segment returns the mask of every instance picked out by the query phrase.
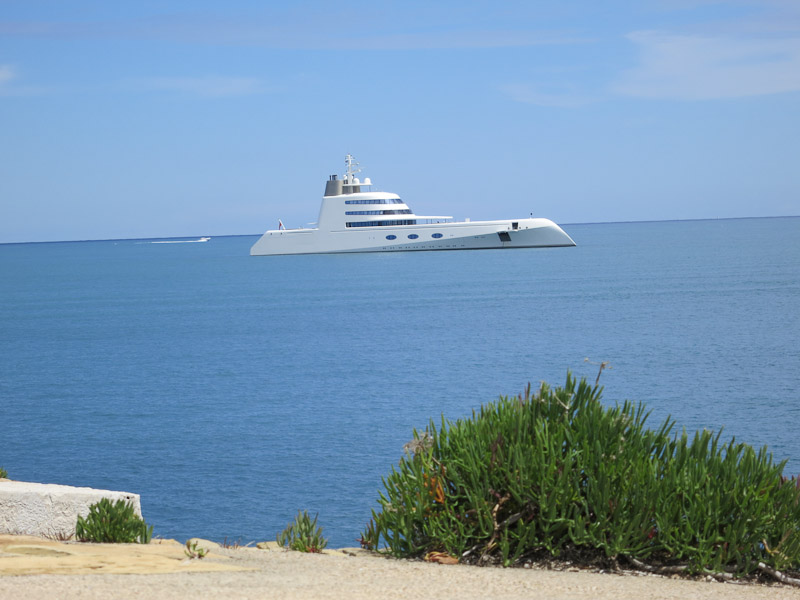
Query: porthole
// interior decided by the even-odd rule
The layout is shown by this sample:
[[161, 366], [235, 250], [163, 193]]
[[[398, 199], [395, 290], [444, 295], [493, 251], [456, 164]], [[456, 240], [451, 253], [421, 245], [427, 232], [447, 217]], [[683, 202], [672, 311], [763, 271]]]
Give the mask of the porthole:
[[394, 240], [396, 239], [396, 235], [387, 235], [386, 238], [388, 240]]
[[434, 233], [433, 235], [432, 233], [432, 238], [438, 239], [443, 237], [443, 234], [439, 233]]
[[416, 234], [409, 234], [408, 237], [410, 239], [417, 239], [419, 236]]

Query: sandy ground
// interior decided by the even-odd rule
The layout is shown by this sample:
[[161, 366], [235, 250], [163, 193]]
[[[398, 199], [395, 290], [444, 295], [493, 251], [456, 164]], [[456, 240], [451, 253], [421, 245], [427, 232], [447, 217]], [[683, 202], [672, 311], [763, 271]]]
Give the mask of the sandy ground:
[[405, 599], [512, 599], [533, 598], [545, 600], [590, 599], [638, 600], [643, 599], [800, 599], [800, 589], [778, 586], [745, 585], [666, 578], [661, 576], [604, 574], [581, 571], [561, 572], [532, 569], [483, 568], [386, 559], [355, 550], [333, 551], [320, 555], [250, 548], [226, 549], [215, 545], [205, 559], [187, 559], [182, 545], [168, 541], [143, 546], [64, 543], [19, 536], [0, 536], [0, 599], [106, 599], [111, 598], [164, 599], [215, 597], [230, 599]]

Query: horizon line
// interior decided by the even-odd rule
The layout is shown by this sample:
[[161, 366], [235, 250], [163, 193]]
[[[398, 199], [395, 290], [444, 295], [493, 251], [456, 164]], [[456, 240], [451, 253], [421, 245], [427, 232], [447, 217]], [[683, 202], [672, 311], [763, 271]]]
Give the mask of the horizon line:
[[[32, 241], [0, 242], [0, 245], [31, 244], [78, 243], [89, 242], [136, 241], [163, 240], [175, 240], [187, 238], [206, 237], [251, 237], [264, 235], [262, 232], [252, 234], [214, 234], [142, 237], [124, 238], [103, 238], [81, 239], [49, 240]], [[765, 219], [800, 218], [800, 215], [774, 215], [770, 216], [722, 217], [658, 219], [603, 221], [560, 223], [558, 226], [593, 225], [629, 224], [684, 222]]]

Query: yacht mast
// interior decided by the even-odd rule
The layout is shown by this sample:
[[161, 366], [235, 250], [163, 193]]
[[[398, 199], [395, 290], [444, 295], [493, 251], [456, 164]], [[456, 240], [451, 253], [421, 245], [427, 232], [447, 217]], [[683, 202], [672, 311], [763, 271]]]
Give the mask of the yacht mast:
[[350, 184], [355, 183], [355, 174], [360, 173], [361, 169], [359, 163], [355, 161], [354, 157], [350, 154], [347, 154], [345, 160], [346, 169], [345, 178], [345, 183]]

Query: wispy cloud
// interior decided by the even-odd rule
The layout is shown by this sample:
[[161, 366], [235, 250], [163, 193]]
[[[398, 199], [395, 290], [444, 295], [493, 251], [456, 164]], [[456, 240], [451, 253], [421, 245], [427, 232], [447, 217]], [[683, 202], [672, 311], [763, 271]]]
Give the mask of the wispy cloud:
[[9, 65], [0, 65], [0, 86], [3, 86], [9, 82], [16, 77], [16, 73], [13, 67]]
[[538, 87], [532, 84], [511, 84], [500, 87], [501, 91], [505, 93], [514, 101], [542, 106], [568, 108], [574, 108], [584, 106], [595, 101], [595, 98], [590, 97], [573, 90], [553, 91], [545, 91]]
[[532, 31], [456, 31], [388, 33], [359, 36], [341, 36], [300, 38], [293, 41], [287, 40], [286, 45], [299, 44], [308, 48], [317, 49], [362, 50], [416, 50], [449, 49], [506, 48], [580, 43], [584, 41], [573, 36], [543, 33]]
[[274, 91], [257, 78], [245, 77], [201, 76], [203, 77], [156, 77], [132, 80], [125, 83], [125, 87], [143, 91], [171, 91], [210, 97], [228, 97], [258, 94]]
[[655, 31], [639, 31], [626, 36], [640, 48], [640, 62], [638, 66], [623, 72], [611, 87], [612, 91], [619, 94], [638, 97], [689, 100], [703, 100], [764, 95], [800, 91], [800, 37], [778, 38], [749, 38], [668, 34]]
[[40, 95], [47, 92], [44, 88], [21, 84], [21, 80], [17, 68], [8, 64], [0, 64], [0, 97], [15, 97]]
[[154, 39], [193, 44], [258, 46], [270, 48], [311, 50], [404, 50], [494, 48], [580, 43], [586, 41], [566, 32], [523, 29], [481, 29], [440, 26], [432, 30], [428, 23], [425, 27], [386, 23], [370, 28], [331, 27], [330, 21], [317, 16], [279, 15], [275, 20], [258, 17], [249, 20], [241, 19], [197, 17], [186, 15], [173, 15], [117, 21], [71, 22], [0, 21], [0, 33], [6, 36], [61, 39]]

